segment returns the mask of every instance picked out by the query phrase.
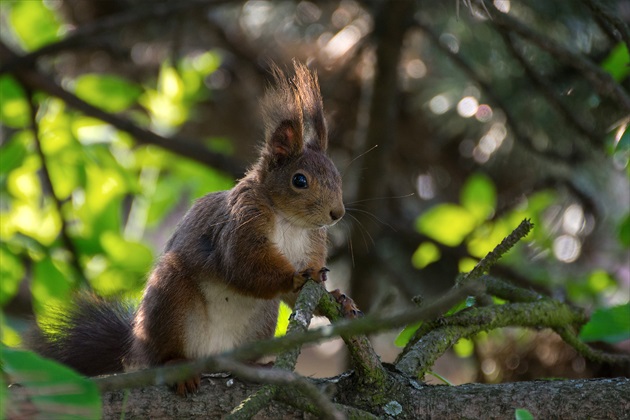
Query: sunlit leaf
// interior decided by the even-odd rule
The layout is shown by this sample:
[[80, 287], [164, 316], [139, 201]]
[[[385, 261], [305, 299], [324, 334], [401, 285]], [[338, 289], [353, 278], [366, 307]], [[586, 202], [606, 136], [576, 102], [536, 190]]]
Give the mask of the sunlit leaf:
[[490, 178], [483, 174], [479, 173], [470, 176], [466, 181], [461, 191], [460, 198], [460, 204], [473, 215], [474, 215], [478, 222], [483, 222], [494, 213], [496, 202], [496, 189]]
[[87, 74], [77, 78], [75, 86], [75, 92], [80, 98], [93, 105], [113, 113], [120, 112], [128, 108], [136, 102], [142, 92], [141, 87], [122, 78], [112, 75]]
[[458, 265], [458, 269], [460, 273], [466, 273], [472, 270], [476, 265], [478, 261], [475, 260], [470, 258], [462, 258], [461, 260], [460, 258]]
[[61, 228], [61, 220], [53, 204], [48, 201], [43, 207], [33, 204], [18, 201], [13, 203], [7, 222], [11, 224], [11, 229], [19, 232], [36, 240], [43, 245], [48, 246], [52, 244], [58, 236]]
[[627, 45], [623, 42], [619, 42], [612, 50], [608, 56], [604, 60], [601, 65], [602, 69], [609, 73], [617, 82], [621, 82], [630, 72], [630, 68], [627, 63], [630, 63], [630, 56]]
[[32, 0], [30, 1], [21, 1], [11, 2], [11, 6], [9, 18], [12, 28], [18, 37], [23, 47], [28, 50], [33, 50], [60, 39], [61, 31], [61, 26], [53, 11], [46, 7], [43, 1], [39, 0]]
[[460, 206], [452, 204], [440, 204], [430, 209], [421, 215], [416, 221], [416, 228], [419, 232], [428, 236], [437, 241], [449, 246], [456, 246], [462, 243], [466, 236], [472, 232], [476, 225], [476, 218], [470, 211]]
[[19, 285], [23, 278], [25, 273], [24, 265], [20, 259], [11, 253], [6, 247], [2, 246], [0, 250], [0, 306], [4, 305], [10, 299], [14, 296], [18, 289]]
[[34, 271], [31, 287], [32, 294], [35, 299], [35, 306], [36, 312], [40, 315], [45, 315], [50, 308], [66, 301], [72, 289], [72, 277], [67, 265], [48, 256], [35, 264]]
[[128, 241], [115, 232], [111, 231], [101, 235], [101, 243], [109, 258], [119, 266], [131, 271], [140, 272], [145, 272], [149, 270], [153, 260], [153, 255], [150, 249], [146, 246], [138, 242]]
[[[18, 346], [22, 343], [22, 339], [18, 332], [7, 323], [6, 317], [2, 311], [0, 311], [0, 346], [3, 344], [9, 346]], [[3, 407], [0, 400], [0, 411]], [[1, 361], [1, 355], [0, 358]]]
[[32, 137], [31, 131], [21, 131], [12, 136], [9, 141], [0, 146], [0, 174], [6, 174], [22, 165], [28, 153], [28, 145]]
[[422, 242], [412, 256], [412, 263], [415, 268], [420, 269], [425, 267], [433, 262], [437, 261], [441, 258], [441, 254], [439, 249], [434, 243], [430, 242]]
[[505, 220], [496, 220], [493, 222], [484, 224], [475, 230], [467, 243], [467, 247], [470, 254], [475, 257], [482, 258], [488, 253], [493, 250], [495, 246], [503, 240], [511, 231], [510, 227]]
[[0, 103], [0, 121], [5, 125], [12, 128], [22, 128], [28, 126], [30, 109], [23, 90], [13, 77], [3, 75], [0, 79], [0, 97], [2, 100]]
[[101, 418], [101, 400], [97, 386], [91, 381], [83, 377], [69, 368], [41, 357], [30, 352], [3, 347], [1, 349], [1, 357], [3, 364], [3, 370], [8, 376], [11, 382], [18, 383], [29, 390], [29, 401], [40, 414], [39, 418], [81, 419], [94, 418]]
[[277, 337], [285, 335], [288, 327], [289, 320], [292, 310], [287, 304], [281, 301], [280, 304], [278, 314], [278, 318], [275, 333], [274, 335]]
[[588, 282], [589, 290], [590, 294], [596, 294], [604, 292], [607, 289], [615, 286], [616, 283], [609, 273], [603, 270], [596, 270], [589, 275]]
[[617, 343], [625, 340], [630, 339], [630, 303], [622, 305], [608, 308], [598, 309], [593, 313], [589, 322], [581, 328], [579, 338], [585, 341], [603, 341], [609, 343]]
[[37, 171], [39, 167], [38, 159], [34, 156], [30, 156], [24, 163], [22, 166], [10, 172], [7, 178], [7, 191], [14, 197], [35, 205], [39, 200], [41, 196], [41, 186]]
[[422, 324], [422, 322], [418, 322], [413, 324], [407, 325], [399, 334], [396, 338], [394, 344], [398, 347], [404, 348], [408, 343], [411, 339], [417, 330]]
[[163, 65], [160, 71], [158, 82], [158, 92], [173, 101], [181, 101], [184, 95], [184, 86], [180, 76], [176, 69], [168, 65]]
[[472, 340], [466, 339], [464, 338], [459, 340], [453, 347], [453, 351], [454, 350], [458, 357], [464, 358], [472, 356], [474, 352], [474, 344]]

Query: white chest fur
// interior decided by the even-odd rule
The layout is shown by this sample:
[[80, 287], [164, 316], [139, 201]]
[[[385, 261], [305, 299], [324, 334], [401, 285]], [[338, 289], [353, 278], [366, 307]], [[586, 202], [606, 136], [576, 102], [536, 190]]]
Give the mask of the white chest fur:
[[199, 302], [199, 308], [190, 312], [185, 327], [186, 358], [196, 358], [218, 353], [229, 350], [249, 341], [256, 339], [256, 329], [268, 323], [275, 323], [277, 314], [278, 300], [266, 300], [245, 296], [231, 290], [225, 285], [215, 281], [204, 283], [202, 289], [205, 299], [204, 303]]
[[302, 228], [289, 223], [286, 219], [281, 216], [276, 216], [276, 222], [270, 239], [294, 266], [297, 272], [303, 269], [307, 261], [307, 254], [311, 245], [308, 229]]

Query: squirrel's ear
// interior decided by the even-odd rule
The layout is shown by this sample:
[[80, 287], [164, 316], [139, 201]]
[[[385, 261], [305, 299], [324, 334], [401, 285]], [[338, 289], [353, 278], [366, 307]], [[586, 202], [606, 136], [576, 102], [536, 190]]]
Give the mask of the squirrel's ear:
[[286, 119], [274, 130], [267, 142], [267, 149], [270, 155], [276, 160], [294, 156], [302, 152], [303, 142], [300, 130], [295, 127], [295, 123]]

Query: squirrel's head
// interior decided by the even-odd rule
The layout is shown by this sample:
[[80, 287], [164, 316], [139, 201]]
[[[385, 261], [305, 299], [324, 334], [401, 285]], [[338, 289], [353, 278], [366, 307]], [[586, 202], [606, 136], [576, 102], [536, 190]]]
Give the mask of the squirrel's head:
[[327, 129], [317, 76], [301, 64], [294, 62], [295, 76], [289, 80], [277, 67], [273, 67], [274, 85], [267, 93], [262, 102], [263, 117], [265, 122], [265, 142], [255, 169], [274, 207], [292, 224], [306, 228], [315, 228], [333, 225], [345, 214], [342, 198], [341, 177], [336, 167], [326, 154], [327, 144]]

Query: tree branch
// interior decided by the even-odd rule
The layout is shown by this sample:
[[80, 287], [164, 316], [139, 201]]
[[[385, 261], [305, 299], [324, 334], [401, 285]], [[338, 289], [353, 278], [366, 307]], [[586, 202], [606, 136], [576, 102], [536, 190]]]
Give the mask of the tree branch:
[[423, 325], [414, 338], [415, 342], [396, 362], [397, 369], [408, 375], [422, 379], [438, 358], [461, 338], [469, 338], [482, 331], [511, 326], [517, 326], [535, 328], [545, 327], [550, 328], [559, 328], [567, 325], [582, 324], [587, 320], [584, 314], [556, 301], [550, 299], [532, 303], [514, 303], [477, 308], [469, 308], [449, 317], [442, 319], [431, 324]]
[[30, 120], [36, 151], [40, 159], [41, 163], [43, 191], [47, 191], [53, 202], [61, 222], [60, 237], [65, 248], [69, 251], [70, 257], [70, 264], [73, 268], [81, 285], [89, 290], [91, 286], [79, 261], [79, 252], [73, 241], [69, 232], [68, 223], [65, 217], [63, 209], [63, 205], [56, 193], [48, 167], [46, 157], [43, 151], [39, 134], [39, 125], [37, 119], [38, 105], [35, 103], [32, 92], [28, 86], [23, 86], [25, 90], [30, 111]]
[[85, 43], [90, 37], [117, 30], [124, 26], [152, 19], [156, 19], [168, 17], [197, 8], [223, 4], [233, 2], [233, 0], [181, 0], [176, 2], [154, 3], [149, 7], [143, 5], [132, 10], [106, 17], [93, 23], [82, 26], [68, 34], [64, 39], [47, 45], [21, 56], [15, 55], [9, 58], [3, 58], [4, 63], [0, 68], [0, 75], [5, 73], [12, 72], [25, 67], [31, 68], [34, 63], [40, 58], [74, 48]]
[[[491, 23], [502, 30], [515, 33], [552, 55], [559, 60], [581, 72], [586, 78], [590, 80], [594, 87], [601, 95], [610, 97], [623, 109], [630, 112], [630, 98], [620, 85], [615, 82], [611, 75], [604, 71], [598, 66], [581, 54], [572, 51], [558, 43], [549, 37], [539, 34], [518, 20], [507, 14], [499, 12], [491, 5], [489, 12], [491, 19]], [[477, 0], [478, 3], [485, 3], [485, 0]]]
[[134, 388], [157, 384], [173, 383], [191, 376], [197, 372], [203, 372], [208, 373], [226, 371], [224, 359], [245, 360], [255, 360], [265, 355], [276, 354], [296, 346], [328, 340], [338, 336], [375, 333], [395, 328], [399, 328], [414, 322], [433, 320], [457, 303], [462, 301], [468, 295], [481, 293], [483, 286], [476, 282], [470, 282], [457, 289], [449, 291], [440, 299], [428, 306], [407, 311], [390, 317], [382, 318], [370, 316], [349, 321], [344, 321], [331, 325], [309, 330], [303, 333], [260, 341], [243, 346], [226, 353], [176, 365], [170, 365], [139, 371], [103, 376], [94, 379], [102, 392], [125, 388]]
[[[287, 329], [287, 335], [299, 334], [307, 331], [317, 304], [326, 292], [323, 285], [308, 280], [298, 295]], [[262, 382], [268, 384], [246, 399], [228, 415], [225, 419], [248, 419], [268, 405], [271, 400], [275, 398], [279, 391], [278, 383], [266, 380]], [[301, 392], [315, 403], [316, 414], [325, 416], [329, 418], [343, 418], [326, 396], [320, 392], [309, 382], [295, 374], [291, 373], [294, 378], [289, 382], [279, 384], [295, 386]], [[294, 370], [301, 348], [296, 346], [279, 355], [275, 362], [273, 371], [287, 373]], [[286, 390], [287, 393], [292, 394], [294, 390]]]
[[[630, 410], [630, 378], [578, 380], [532, 381], [500, 384], [469, 384], [457, 386], [430, 386], [400, 377], [401, 383], [405, 384], [408, 395], [405, 400], [400, 394], [392, 394], [391, 398], [401, 402], [405, 411], [395, 418], [419, 418], [460, 419], [464, 418], [497, 419], [514, 418], [514, 409], [519, 408], [527, 409], [537, 418], [623, 418]], [[246, 385], [239, 381], [231, 381], [224, 379], [207, 379], [208, 383], [201, 387], [199, 393], [186, 399], [177, 396], [165, 386], [131, 390], [125, 398], [125, 391], [107, 393], [103, 398], [104, 419], [137, 418], [181, 418], [196, 413], [206, 418], [220, 418], [227, 413], [224, 401], [240, 401], [257, 388], [253, 385]], [[259, 414], [259, 418], [304, 419], [305, 405], [295, 410], [286, 405], [273, 402]], [[333, 378], [318, 381], [319, 386], [326, 389], [338, 400], [349, 394], [356, 392], [350, 380]], [[348, 416], [358, 415], [352, 418], [364, 418], [365, 412], [355, 409], [348, 410]], [[25, 390], [14, 387], [9, 390], [10, 395]], [[305, 402], [302, 398], [296, 405]], [[379, 417], [386, 417], [384, 412]]]
[[476, 265], [473, 269], [465, 275], [461, 282], [464, 283], [469, 281], [478, 279], [483, 274], [489, 270], [491, 266], [492, 266], [521, 239], [528, 235], [533, 226], [529, 219], [524, 219], [517, 228], [512, 231], [507, 237], [481, 260]]
[[582, 0], [592, 12], [596, 14], [600, 19], [611, 24], [619, 33], [621, 40], [626, 43], [626, 47], [630, 52], [630, 31], [627, 24], [605, 6], [598, 0]]
[[422, 31], [431, 41], [435, 46], [452, 60], [455, 65], [480, 87], [488, 98], [488, 102], [501, 109], [505, 115], [506, 123], [511, 129], [518, 143], [531, 152], [544, 157], [558, 161], [564, 162], [568, 160], [575, 162], [584, 158], [578, 155], [574, 152], [568, 157], [549, 150], [542, 152], [534, 147], [531, 137], [527, 135], [521, 127], [518, 119], [504, 101], [498, 95], [490, 84], [479, 76], [465, 58], [460, 54], [454, 52], [440, 41], [439, 37], [428, 24], [416, 18], [416, 27]]
[[529, 78], [537, 87], [547, 100], [565, 120], [569, 124], [574, 127], [577, 131], [590, 140], [593, 145], [601, 145], [601, 136], [597, 136], [593, 130], [586, 126], [584, 122], [577, 117], [566, 105], [556, 93], [552, 84], [535, 71], [515, 44], [513, 35], [499, 31], [499, 33], [512, 56], [515, 57], [525, 71]]
[[[118, 129], [126, 132], [133, 136], [137, 143], [155, 145], [180, 155], [225, 172], [235, 177], [241, 176], [243, 172], [243, 165], [232, 158], [222, 154], [213, 152], [191, 141], [175, 138], [166, 138], [140, 127], [125, 119], [107, 112], [86, 102], [64, 89], [48, 77], [38, 71], [30, 69], [22, 69], [13, 73], [23, 86], [30, 90], [40, 90], [63, 101], [68, 105], [83, 113], [108, 123]], [[16, 56], [4, 43], [0, 42], [0, 57], [3, 61]]]

